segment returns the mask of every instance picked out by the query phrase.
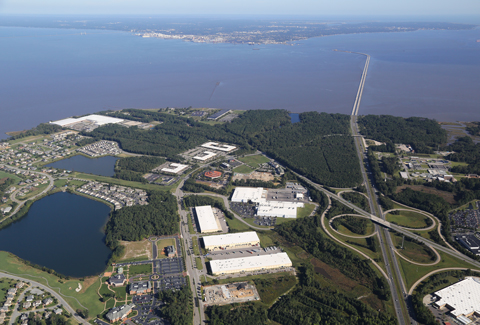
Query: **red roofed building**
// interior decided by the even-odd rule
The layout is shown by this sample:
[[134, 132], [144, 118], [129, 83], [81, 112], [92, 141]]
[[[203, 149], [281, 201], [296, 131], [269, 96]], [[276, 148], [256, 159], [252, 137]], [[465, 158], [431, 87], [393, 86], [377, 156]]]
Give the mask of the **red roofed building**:
[[215, 179], [221, 177], [222, 175], [222, 173], [218, 171], [209, 171], [205, 173], [205, 176], [209, 178]]

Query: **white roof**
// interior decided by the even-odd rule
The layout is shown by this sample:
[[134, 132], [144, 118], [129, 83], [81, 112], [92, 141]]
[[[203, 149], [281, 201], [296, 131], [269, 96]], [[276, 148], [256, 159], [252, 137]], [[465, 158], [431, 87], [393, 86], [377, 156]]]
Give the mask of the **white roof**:
[[201, 160], [202, 161], [207, 160], [215, 156], [217, 154], [209, 151], [204, 151], [201, 155], [203, 156], [198, 155], [198, 156], [193, 157], [193, 159]]
[[405, 179], [408, 179], [408, 173], [406, 172], [400, 172], [401, 177]]
[[119, 123], [125, 121], [122, 119], [107, 116], [92, 114], [90, 115], [85, 116], [78, 118], [68, 118], [56, 121], [50, 122], [50, 123], [62, 126], [62, 127], [71, 124], [80, 122], [85, 120], [89, 120], [95, 122], [95, 124], [99, 125], [103, 125], [111, 123]]
[[257, 215], [260, 216], [285, 217], [283, 218], [296, 218], [297, 214], [297, 207], [302, 207], [305, 205], [300, 202], [287, 202], [271, 201], [267, 201], [258, 204], [257, 209]]
[[198, 219], [200, 230], [202, 232], [221, 230], [218, 225], [211, 206], [198, 206], [200, 207], [195, 207], [195, 211]]
[[252, 231], [251, 232], [235, 233], [228, 234], [203, 237], [203, 240], [206, 247], [213, 246], [225, 246], [229, 245], [240, 244], [250, 242], [260, 242], [259, 238], [256, 232]]
[[162, 168], [161, 171], [172, 173], [178, 173], [184, 169], [188, 167], [188, 165], [185, 165], [176, 163], [172, 163], [171, 162], [170, 167], [175, 167], [173, 168]]
[[220, 144], [215, 142], [208, 142], [201, 145], [201, 146], [205, 148], [218, 150], [221, 151], [228, 152], [233, 150], [237, 148], [234, 146], [224, 144]]
[[463, 315], [467, 315], [475, 311], [475, 312], [480, 313], [480, 280], [470, 277], [456, 283], [434, 293], [441, 299], [435, 303], [440, 307], [446, 304], [455, 309], [450, 312], [457, 317]]
[[240, 271], [253, 268], [260, 269], [267, 267], [284, 266], [291, 266], [292, 264], [286, 252], [281, 252], [283, 253], [264, 255], [254, 256], [241, 258], [227, 259], [214, 260], [210, 261], [211, 270], [213, 274], [216, 274], [224, 272], [229, 272]]
[[253, 202], [260, 202], [262, 198], [265, 199], [266, 197], [267, 191], [260, 187], [259, 188], [245, 187], [236, 187], [231, 200], [233, 202], [247, 202], [250, 200]]

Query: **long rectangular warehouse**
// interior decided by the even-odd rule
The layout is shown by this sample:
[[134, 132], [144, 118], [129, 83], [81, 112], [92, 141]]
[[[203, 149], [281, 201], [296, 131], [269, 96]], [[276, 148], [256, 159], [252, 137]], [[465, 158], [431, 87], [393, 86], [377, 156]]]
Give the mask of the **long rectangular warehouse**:
[[292, 263], [287, 254], [283, 252], [284, 253], [254, 256], [242, 258], [226, 259], [214, 260], [210, 261], [211, 270], [213, 275], [217, 275], [235, 273], [247, 272], [271, 269], [276, 269], [280, 268], [291, 267]]
[[194, 208], [197, 220], [201, 233], [217, 232], [222, 230], [221, 226], [218, 220], [215, 216], [211, 206], [200, 206]]
[[235, 233], [228, 234], [222, 235], [208, 236], [202, 238], [204, 243], [205, 249], [212, 251], [218, 250], [246, 248], [260, 245], [260, 240], [256, 232], [252, 231], [251, 232]]

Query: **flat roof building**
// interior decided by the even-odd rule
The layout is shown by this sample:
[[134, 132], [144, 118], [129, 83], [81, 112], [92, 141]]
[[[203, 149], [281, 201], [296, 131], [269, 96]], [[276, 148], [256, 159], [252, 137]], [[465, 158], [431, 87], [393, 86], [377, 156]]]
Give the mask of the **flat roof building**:
[[450, 313], [460, 320], [464, 317], [468, 317], [474, 314], [474, 313], [480, 316], [480, 280], [475, 278], [469, 277], [450, 286], [436, 292], [434, 294], [438, 299], [434, 304], [440, 308], [445, 308], [449, 309]]
[[288, 253], [282, 253], [247, 257], [243, 258], [213, 260], [209, 262], [211, 269], [213, 275], [217, 275], [235, 273], [258, 271], [262, 270], [283, 268], [292, 266], [292, 263], [287, 254]]
[[161, 171], [170, 173], [177, 174], [190, 166], [176, 163], [171, 163], [169, 167], [162, 168]]
[[198, 155], [193, 157], [193, 159], [199, 160], [201, 161], [205, 161], [211, 158], [212, 158], [218, 154], [208, 151], [204, 151], [204, 152]]
[[113, 323], [119, 320], [126, 318], [127, 315], [131, 313], [135, 305], [132, 303], [133, 304], [125, 305], [113, 308], [107, 313], [105, 317], [112, 323]]
[[101, 126], [103, 125], [112, 123], [113, 124], [119, 123], [125, 121], [122, 119], [107, 116], [92, 114], [90, 115], [85, 116], [78, 118], [68, 118], [56, 121], [50, 122], [51, 124], [55, 124], [64, 127], [68, 127], [68, 125], [74, 124], [83, 121], [88, 120], [93, 122], [97, 125]]
[[297, 208], [305, 205], [300, 202], [288, 202], [268, 201], [258, 204], [257, 209], [257, 216], [267, 216], [281, 218], [297, 218]]
[[232, 111], [229, 109], [223, 109], [219, 111], [208, 117], [207, 119], [212, 120], [216, 120], [230, 112]]
[[212, 251], [218, 250], [233, 249], [245, 248], [260, 245], [260, 240], [256, 232], [253, 231], [249, 232], [237, 233], [233, 233], [222, 235], [218, 235], [212, 236], [202, 237], [204, 243], [205, 249]]
[[231, 200], [233, 202], [247, 203], [249, 201], [255, 202], [255, 203], [259, 202], [263, 199], [265, 200], [267, 196], [267, 191], [260, 187], [256, 188], [248, 187], [236, 187], [233, 194]]
[[476, 237], [473, 235], [461, 235], [456, 237], [456, 240], [462, 245], [472, 252], [473, 254], [480, 255], [480, 240]]
[[138, 295], [145, 294], [151, 292], [152, 288], [150, 281], [143, 281], [141, 282], [134, 282], [130, 284], [129, 290], [129, 294], [133, 295], [134, 294], [140, 294]]
[[205, 148], [217, 150], [225, 152], [229, 152], [237, 148], [234, 146], [224, 144], [220, 144], [215, 142], [208, 142], [201, 145], [201, 146]]
[[218, 220], [215, 216], [211, 206], [200, 206], [194, 208], [195, 213], [200, 231], [202, 233], [216, 232], [222, 230], [221, 226]]

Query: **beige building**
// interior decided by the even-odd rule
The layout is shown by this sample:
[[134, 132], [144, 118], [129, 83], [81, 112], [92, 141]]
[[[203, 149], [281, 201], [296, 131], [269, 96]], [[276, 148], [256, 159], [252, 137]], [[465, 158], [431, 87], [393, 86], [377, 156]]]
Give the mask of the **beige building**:
[[254, 256], [242, 258], [227, 259], [213, 260], [209, 262], [210, 264], [212, 274], [217, 275], [248, 272], [257, 271], [261, 271], [271, 269], [277, 269], [291, 267], [292, 263], [287, 254], [288, 253], [284, 253]]
[[203, 240], [205, 249], [212, 251], [219, 250], [237, 249], [246, 248], [256, 247], [260, 246], [260, 240], [256, 232], [252, 231], [251, 232], [235, 233], [228, 234], [203, 237]]
[[194, 208], [195, 214], [197, 221], [198, 226], [201, 233], [206, 233], [222, 231], [222, 229], [219, 221], [216, 217], [213, 211], [211, 206], [200, 206]]

